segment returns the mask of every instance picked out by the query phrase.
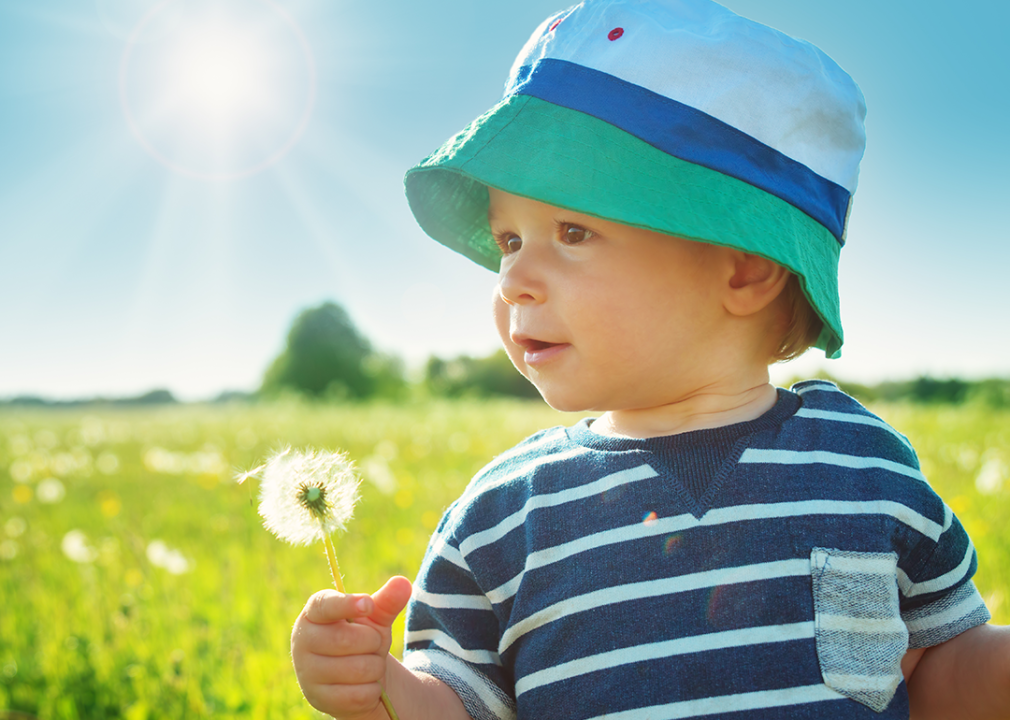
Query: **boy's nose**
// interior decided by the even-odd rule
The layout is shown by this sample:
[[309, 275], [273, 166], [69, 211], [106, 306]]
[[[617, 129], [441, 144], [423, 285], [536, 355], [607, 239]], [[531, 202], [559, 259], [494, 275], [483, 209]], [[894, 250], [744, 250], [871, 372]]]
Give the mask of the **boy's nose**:
[[509, 305], [518, 305], [542, 302], [546, 297], [546, 289], [541, 272], [537, 270], [537, 265], [533, 256], [532, 248], [524, 247], [519, 251], [502, 259], [502, 267], [499, 274], [498, 291], [503, 301]]

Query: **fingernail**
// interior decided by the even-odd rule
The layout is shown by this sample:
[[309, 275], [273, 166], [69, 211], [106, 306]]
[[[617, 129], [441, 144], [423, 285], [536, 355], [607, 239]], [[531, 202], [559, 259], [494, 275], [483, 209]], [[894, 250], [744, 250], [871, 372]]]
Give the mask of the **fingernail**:
[[366, 613], [370, 612], [371, 608], [371, 602], [370, 598], [364, 597], [358, 600], [355, 605], [356, 608], [359, 612]]

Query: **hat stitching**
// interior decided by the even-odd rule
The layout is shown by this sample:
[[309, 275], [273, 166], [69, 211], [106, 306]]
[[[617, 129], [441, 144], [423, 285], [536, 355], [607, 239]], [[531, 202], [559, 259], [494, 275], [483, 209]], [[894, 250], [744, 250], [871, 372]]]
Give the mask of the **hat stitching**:
[[480, 146], [472, 153], [468, 159], [461, 164], [460, 169], [465, 168], [467, 164], [475, 160], [491, 143], [495, 139], [512, 124], [513, 124], [529, 103], [529, 96], [520, 96], [512, 96], [499, 104], [499, 106], [510, 103], [514, 97], [517, 104], [517, 110], [515, 114]]

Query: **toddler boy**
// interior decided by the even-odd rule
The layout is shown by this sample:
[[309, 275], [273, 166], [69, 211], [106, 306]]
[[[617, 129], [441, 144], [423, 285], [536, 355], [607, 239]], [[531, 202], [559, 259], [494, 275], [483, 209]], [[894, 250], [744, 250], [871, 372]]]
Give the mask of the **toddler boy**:
[[[926, 648], [958, 638], [990, 617], [974, 586], [975, 552], [961, 525], [923, 478], [909, 441], [828, 382], [810, 381], [779, 391], [769, 383], [768, 365], [816, 346], [836, 358], [843, 341], [837, 293], [837, 263], [864, 143], [862, 94], [847, 74], [815, 47], [740, 17], [708, 0], [589, 0], [544, 21], [518, 56], [502, 101], [407, 174], [407, 197], [420, 226], [432, 237], [500, 274], [493, 302], [496, 326], [512, 361], [555, 409], [602, 412], [601, 417], [537, 433], [491, 462], [446, 513], [432, 538], [408, 608], [404, 665], [388, 657], [389, 626], [408, 600], [408, 581], [396, 577], [374, 595], [316, 594], [293, 630], [293, 658], [304, 693], [315, 706], [340, 717], [383, 717], [378, 685], [384, 686], [402, 718], [908, 718], [906, 684]], [[943, 675], [944, 664], [922, 661], [933, 679]]]

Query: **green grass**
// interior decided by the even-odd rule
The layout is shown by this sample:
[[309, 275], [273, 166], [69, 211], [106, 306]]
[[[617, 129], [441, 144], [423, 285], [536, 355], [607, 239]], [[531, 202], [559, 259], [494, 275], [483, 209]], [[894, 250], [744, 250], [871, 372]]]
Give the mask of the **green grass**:
[[[183, 406], [158, 409], [0, 410], [0, 707], [47, 718], [305, 718], [317, 716], [300, 696], [288, 656], [289, 628], [308, 596], [331, 583], [321, 548], [293, 548], [265, 532], [254, 507], [254, 487], [232, 483], [233, 471], [250, 468], [283, 445], [346, 449], [366, 476], [354, 522], [336, 544], [348, 589], [371, 592], [394, 573], [414, 577], [430, 533], [441, 513], [485, 462], [535, 430], [573, 420], [536, 403], [505, 400], [326, 406], [291, 403], [253, 406]], [[1010, 466], [1010, 414], [966, 407], [934, 409], [882, 405], [874, 409], [913, 439], [933, 486], [950, 502], [974, 537], [981, 559], [977, 582], [1001, 623], [1010, 622], [1010, 532], [1006, 490], [980, 494], [975, 481], [982, 467]], [[151, 561], [150, 546], [156, 539], [182, 554], [189, 569], [176, 575]], [[68, 531], [83, 532], [90, 561], [74, 563], [61, 548]], [[66, 495], [54, 503], [42, 501], [56, 486], [46, 478], [58, 478]], [[396, 626], [394, 653], [399, 654], [402, 625]]]

